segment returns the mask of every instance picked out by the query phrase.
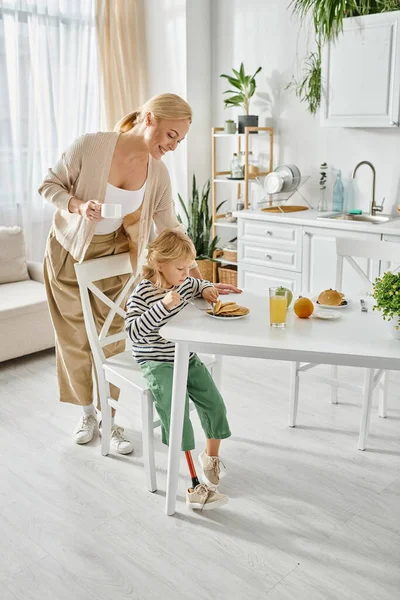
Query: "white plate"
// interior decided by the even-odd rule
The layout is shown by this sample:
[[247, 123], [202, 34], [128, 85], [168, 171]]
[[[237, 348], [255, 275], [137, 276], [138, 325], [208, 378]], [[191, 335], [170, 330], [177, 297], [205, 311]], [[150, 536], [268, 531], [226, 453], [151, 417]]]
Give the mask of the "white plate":
[[335, 320], [340, 318], [341, 317], [340, 313], [330, 310], [329, 311], [325, 310], [318, 309], [314, 311], [313, 316], [314, 317], [319, 319], [328, 320]]
[[328, 309], [333, 309], [333, 310], [346, 308], [349, 304], [352, 301], [347, 297], [346, 297], [343, 299], [347, 301], [347, 304], [338, 306], [333, 306], [329, 305], [321, 304], [317, 302], [318, 298], [317, 296], [313, 298], [312, 299], [312, 300], [315, 304], [317, 308]]
[[229, 321], [230, 321], [243, 318], [247, 316], [247, 314], [245, 315], [238, 315], [230, 317], [227, 317], [211, 314], [207, 312], [205, 314], [210, 317], [218, 320]]

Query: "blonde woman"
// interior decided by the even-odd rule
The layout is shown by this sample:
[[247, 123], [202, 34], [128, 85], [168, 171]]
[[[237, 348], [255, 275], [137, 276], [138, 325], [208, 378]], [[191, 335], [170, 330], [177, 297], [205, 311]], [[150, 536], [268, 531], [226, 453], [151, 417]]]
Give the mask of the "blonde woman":
[[[61, 401], [81, 406], [82, 412], [74, 434], [76, 443], [83, 444], [90, 442], [98, 427], [96, 409], [93, 403], [92, 358], [85, 328], [74, 263], [124, 252], [130, 250], [134, 273], [140, 269], [153, 221], [157, 234], [167, 228], [182, 229], [176, 217], [168, 171], [161, 159], [165, 153], [175, 150], [188, 134], [192, 118], [191, 107], [181, 98], [173, 94], [162, 94], [149, 100], [139, 109], [127, 115], [118, 123], [114, 132], [102, 132], [80, 136], [64, 153], [54, 167], [50, 169], [39, 190], [44, 198], [55, 205], [56, 209], [45, 252], [45, 280], [49, 307], [55, 332], [57, 373]], [[133, 451], [132, 444], [124, 437], [122, 428], [113, 425], [111, 447], [123, 455]], [[116, 298], [127, 277], [112, 277], [101, 282], [101, 290], [112, 299]], [[102, 220], [101, 203], [121, 204], [122, 218]], [[93, 300], [93, 309], [97, 325], [101, 329], [107, 310], [104, 304]], [[110, 356], [123, 350], [123, 342], [105, 348], [106, 354]], [[123, 329], [123, 319], [116, 318], [109, 332], [114, 333]], [[190, 275], [200, 277], [195, 262]], [[125, 214], [129, 242], [122, 224]], [[118, 390], [112, 386], [112, 397], [118, 398]]]

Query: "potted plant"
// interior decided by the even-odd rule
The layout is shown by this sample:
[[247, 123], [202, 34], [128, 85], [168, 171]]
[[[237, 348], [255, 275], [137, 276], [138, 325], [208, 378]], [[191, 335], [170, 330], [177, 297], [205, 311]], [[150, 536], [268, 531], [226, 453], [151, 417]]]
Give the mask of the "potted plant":
[[307, 103], [310, 114], [316, 114], [321, 102], [321, 51], [324, 44], [329, 40], [335, 40], [343, 29], [343, 24], [345, 18], [400, 10], [400, 0], [291, 0], [289, 6], [294, 14], [298, 16], [302, 22], [308, 23], [312, 21], [314, 28], [316, 50], [311, 52], [305, 60], [305, 65], [302, 75], [299, 80], [294, 79], [285, 87], [294, 89], [300, 101]]
[[[213, 277], [213, 262], [218, 262], [213, 258], [218, 240], [217, 236], [210, 240], [210, 236], [212, 225], [212, 217], [209, 213], [209, 205], [210, 179], [206, 182], [200, 195], [195, 176], [193, 174], [192, 194], [187, 207], [179, 193], [178, 195], [179, 201], [187, 222], [187, 232], [194, 244], [196, 251], [196, 260], [200, 271], [203, 278], [212, 281]], [[224, 202], [217, 205], [217, 212]], [[182, 218], [178, 213], [178, 219], [182, 224]]]
[[238, 117], [238, 129], [239, 133], [244, 133], [244, 128], [247, 126], [258, 126], [258, 116], [254, 115], [249, 115], [249, 105], [251, 97], [254, 95], [256, 88], [255, 78], [262, 68], [260, 66], [252, 76], [246, 75], [243, 63], [241, 63], [239, 71], [232, 69], [234, 76], [223, 74], [219, 76], [226, 79], [235, 88], [234, 90], [230, 89], [222, 93], [227, 94], [231, 94], [230, 97], [224, 99], [225, 108], [230, 107], [243, 107], [245, 114]]
[[236, 132], [236, 125], [234, 121], [230, 119], [229, 119], [225, 121], [224, 126], [224, 132], [228, 134], [235, 134]]
[[373, 285], [373, 295], [376, 304], [372, 308], [380, 311], [384, 320], [390, 321], [390, 332], [393, 337], [400, 340], [400, 273], [395, 274], [389, 271], [380, 278], [377, 278]]

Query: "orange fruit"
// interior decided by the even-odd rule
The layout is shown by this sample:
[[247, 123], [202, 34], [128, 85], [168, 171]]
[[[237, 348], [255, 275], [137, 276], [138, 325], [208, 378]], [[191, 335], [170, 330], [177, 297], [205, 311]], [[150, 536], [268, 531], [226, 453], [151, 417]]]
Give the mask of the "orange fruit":
[[300, 318], [307, 318], [313, 314], [314, 308], [313, 302], [308, 298], [300, 296], [294, 303], [293, 309], [296, 315]]

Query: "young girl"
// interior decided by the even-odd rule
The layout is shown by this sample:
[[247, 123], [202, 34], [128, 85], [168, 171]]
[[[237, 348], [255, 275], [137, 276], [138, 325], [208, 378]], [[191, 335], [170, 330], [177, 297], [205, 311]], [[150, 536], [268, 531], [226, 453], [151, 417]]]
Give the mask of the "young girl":
[[[130, 297], [127, 304], [126, 329], [132, 343], [133, 355], [138, 363], [153, 395], [156, 408], [161, 422], [163, 443], [168, 445], [170, 422], [175, 344], [162, 338], [158, 330], [184, 308], [191, 299], [201, 296], [211, 303], [218, 300], [218, 292], [210, 282], [189, 277], [189, 272], [196, 254], [193, 243], [185, 234], [166, 229], [149, 245], [146, 265], [143, 269], [143, 278]], [[231, 435], [227, 420], [224, 402], [208, 370], [195, 353], [190, 353], [182, 443], [182, 450], [189, 451], [195, 448], [193, 428], [189, 416], [189, 395], [194, 403], [207, 439], [206, 448], [199, 456], [202, 478], [205, 484], [188, 489], [186, 502], [193, 509], [212, 509], [227, 502], [227, 496], [216, 492], [220, 477], [221, 466], [219, 450], [221, 440]]]

